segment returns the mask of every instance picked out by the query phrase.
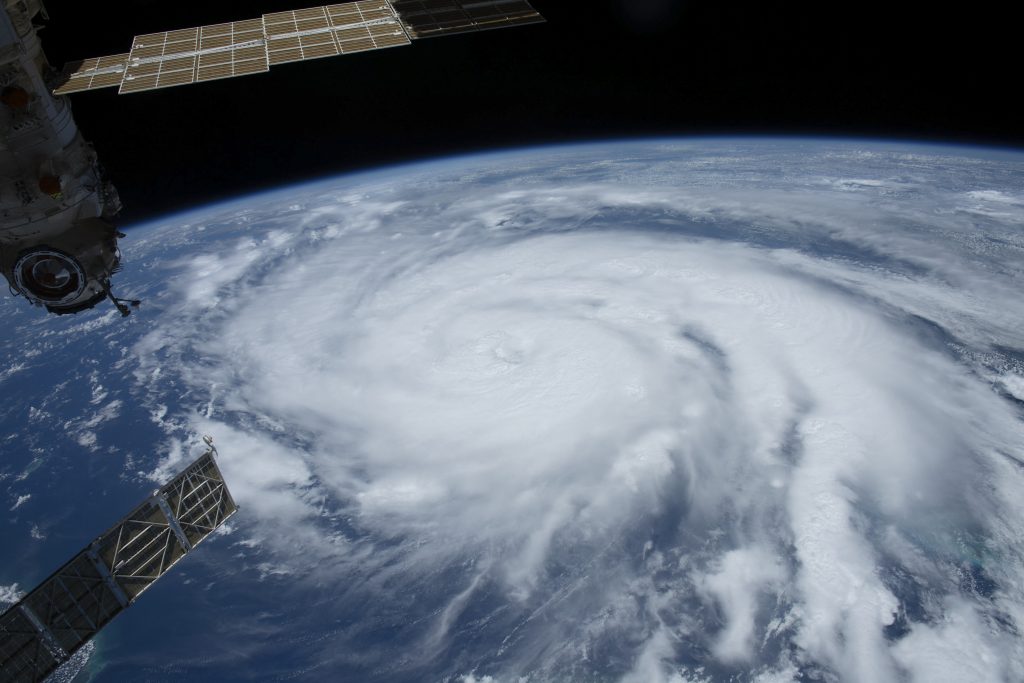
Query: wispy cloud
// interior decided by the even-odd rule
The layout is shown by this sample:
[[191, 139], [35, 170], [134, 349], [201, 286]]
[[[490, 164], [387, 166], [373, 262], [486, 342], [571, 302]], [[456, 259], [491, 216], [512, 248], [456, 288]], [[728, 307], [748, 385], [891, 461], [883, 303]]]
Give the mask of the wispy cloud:
[[0, 604], [5, 605], [10, 604], [14, 604], [24, 596], [24, 594], [19, 588], [19, 584], [15, 583], [10, 585], [0, 585]]
[[[966, 671], [954, 638], [991, 655], [990, 671], [1011, 679], [1023, 670], [1024, 648], [995, 615], [1024, 615], [1021, 596], [1010, 589], [961, 589], [954, 577], [973, 571], [980, 585], [1017, 586], [1022, 581], [1021, 488], [1024, 430], [1014, 410], [954, 348], [1024, 347], [1022, 306], [1011, 262], [972, 240], [962, 201], [1015, 204], [984, 194], [927, 197], [929, 183], [857, 171], [830, 189], [808, 172], [806, 183], [762, 175], [690, 187], [660, 181], [647, 160], [641, 177], [601, 181], [504, 181], [480, 194], [445, 176], [371, 188], [338, 205], [331, 195], [298, 199], [288, 221], [267, 217], [247, 235], [185, 266], [178, 302], [134, 352], [156, 421], [170, 431], [165, 458], [152, 476], [163, 480], [185, 459], [182, 440], [207, 431], [218, 435], [225, 474], [244, 511], [231, 538], [261, 579], [339, 588], [330, 609], [374, 625], [405, 612], [400, 630], [410, 671], [429, 671], [444, 654], [467, 681], [571, 677], [574, 671], [613, 671], [626, 680], [695, 681], [749, 671], [766, 682], [816, 670], [850, 681], [936, 680], [935, 671]], [[171, 372], [191, 389], [196, 412], [168, 418], [163, 385]], [[337, 640], [359, 643], [358, 623]], [[535, 166], [508, 176], [545, 177]], [[694, 184], [717, 175], [710, 162]], [[668, 163], [662, 176], [680, 177]]]

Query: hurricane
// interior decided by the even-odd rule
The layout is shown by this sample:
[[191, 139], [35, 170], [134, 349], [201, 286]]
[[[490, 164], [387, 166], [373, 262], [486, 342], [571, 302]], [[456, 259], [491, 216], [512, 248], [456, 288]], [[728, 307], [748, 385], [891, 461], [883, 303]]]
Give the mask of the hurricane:
[[520, 681], [1024, 681], [1024, 298], [1024, 156], [996, 151], [856, 142], [656, 140], [510, 152], [443, 161], [305, 185], [179, 217], [138, 234], [133, 247], [154, 283], [147, 304], [161, 313], [123, 349], [119, 367], [131, 375], [131, 400], [160, 432], [157, 460], [134, 462], [147, 478], [166, 481], [184, 461], [197, 434], [216, 435], [223, 472], [242, 511], [207, 549], [207, 563], [246, 578], [246, 607], [218, 601], [228, 616], [212, 633], [235, 643], [203, 661], [242, 680], [244, 657], [261, 658], [261, 680]]

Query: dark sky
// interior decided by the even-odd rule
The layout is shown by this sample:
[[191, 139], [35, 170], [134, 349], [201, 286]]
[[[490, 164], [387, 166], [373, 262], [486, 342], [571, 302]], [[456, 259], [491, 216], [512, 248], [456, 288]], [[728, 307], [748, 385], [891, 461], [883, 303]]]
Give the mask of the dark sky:
[[[665, 134], [738, 133], [834, 134], [943, 140], [1024, 146], [1023, 112], [1012, 103], [1021, 93], [1020, 20], [994, 2], [965, 3], [952, 11], [904, 3], [736, 2], [700, 0], [534, 0], [548, 24], [414, 42], [413, 46], [275, 67], [263, 75], [124, 96], [112, 89], [73, 96], [76, 119], [122, 193], [127, 223], [218, 199], [308, 178], [458, 152], [552, 142]], [[47, 0], [51, 21], [41, 35], [50, 60], [57, 66], [69, 59], [127, 52], [135, 34], [255, 17], [265, 12], [311, 6], [312, 2], [277, 0], [212, 0], [202, 3], [159, 0]]]

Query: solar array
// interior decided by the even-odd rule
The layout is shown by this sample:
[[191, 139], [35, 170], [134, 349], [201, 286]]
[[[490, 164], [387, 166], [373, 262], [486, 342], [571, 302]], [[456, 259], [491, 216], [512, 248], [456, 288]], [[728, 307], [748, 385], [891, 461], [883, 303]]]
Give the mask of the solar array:
[[214, 459], [212, 447], [185, 470], [94, 541], [27, 595], [0, 615], [0, 683], [39, 683], [91, 639], [109, 622], [133, 603], [137, 597], [238, 510]]
[[61, 95], [114, 86], [123, 94], [264, 72], [274, 65], [406, 45], [413, 39], [491, 29], [544, 21], [526, 0], [362, 0], [352, 2], [265, 14], [261, 18], [136, 36], [129, 54], [89, 59], [67, 65], [54, 94]]
[[199, 28], [191, 28], [160, 33], [141, 35], [134, 38], [126, 72], [119, 91], [123, 93], [194, 83], [198, 53]]
[[128, 93], [263, 72], [269, 69], [262, 21], [258, 19], [247, 20], [138, 36], [134, 38], [124, 77], [120, 84], [120, 93]]
[[423, 38], [543, 22], [543, 17], [525, 0], [472, 0], [464, 2], [457, 0], [392, 0], [393, 7], [400, 16], [409, 35], [414, 38]]
[[268, 14], [263, 17], [269, 61], [271, 65], [306, 60], [409, 44], [410, 41], [390, 4], [385, 0], [363, 0], [355, 2]]
[[55, 94], [61, 95], [101, 88], [117, 86], [122, 82], [127, 66], [129, 55], [125, 54], [109, 56], [89, 59], [73, 62], [65, 66], [64, 73], [65, 82], [58, 88], [54, 90]]
[[269, 67], [266, 50], [263, 44], [263, 24], [258, 18], [242, 21], [201, 27], [199, 43], [200, 54], [197, 61], [196, 81], [206, 81], [268, 71]]

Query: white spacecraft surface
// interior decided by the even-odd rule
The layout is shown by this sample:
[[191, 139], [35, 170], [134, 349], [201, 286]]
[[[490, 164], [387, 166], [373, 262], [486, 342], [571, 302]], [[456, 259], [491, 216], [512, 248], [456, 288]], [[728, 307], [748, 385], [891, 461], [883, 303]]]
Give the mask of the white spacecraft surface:
[[[122, 208], [116, 190], [105, 178], [94, 150], [78, 131], [67, 98], [51, 94], [51, 83], [57, 75], [45, 59], [33, 19], [46, 13], [40, 0], [5, 0], [5, 12], [0, 13], [0, 167], [0, 267], [13, 293], [56, 314], [73, 313], [92, 307], [107, 297], [113, 299], [109, 280], [119, 267], [118, 232], [109, 221]], [[122, 302], [114, 300], [123, 313], [129, 311]]]

